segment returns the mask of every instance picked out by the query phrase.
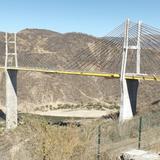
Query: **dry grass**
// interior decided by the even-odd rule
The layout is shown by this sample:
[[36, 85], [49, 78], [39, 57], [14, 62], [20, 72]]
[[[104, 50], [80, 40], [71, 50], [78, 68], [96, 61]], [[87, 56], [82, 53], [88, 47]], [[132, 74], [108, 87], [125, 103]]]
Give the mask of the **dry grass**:
[[[101, 125], [101, 141], [100, 148], [101, 160], [115, 160], [119, 153], [130, 148], [138, 148], [138, 137], [139, 121], [139, 117], [137, 117], [132, 120], [122, 124], [118, 124], [117, 121], [110, 121], [112, 120], [104, 121], [103, 119], [99, 120], [86, 120], [82, 121], [82, 126], [78, 127], [73, 124], [66, 126], [48, 125], [46, 118], [35, 118], [31, 116], [23, 118], [23, 123], [15, 130], [11, 133], [6, 133], [9, 135], [4, 135], [0, 137], [0, 142], [3, 137], [3, 142], [10, 142], [10, 148], [7, 148], [7, 150], [13, 150], [12, 148], [19, 147], [18, 150], [14, 150], [14, 154], [12, 154], [12, 160], [20, 160], [23, 155], [23, 160], [87, 160], [95, 160], [97, 151], [97, 144], [98, 126]], [[142, 149], [151, 150], [158, 152], [160, 151], [160, 135], [159, 137], [160, 128], [159, 124], [160, 118], [158, 118], [160, 113], [150, 114], [144, 116], [142, 122], [143, 122], [142, 129], [142, 140], [141, 145]], [[0, 152], [2, 148], [0, 145]]]

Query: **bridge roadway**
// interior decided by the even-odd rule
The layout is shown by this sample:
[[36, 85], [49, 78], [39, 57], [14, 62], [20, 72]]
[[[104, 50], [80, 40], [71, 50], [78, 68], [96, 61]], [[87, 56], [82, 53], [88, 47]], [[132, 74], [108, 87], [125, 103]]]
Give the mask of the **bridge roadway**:
[[[25, 71], [40, 72], [47, 73], [58, 74], [73, 75], [90, 76], [100, 77], [104, 77], [110, 79], [118, 79], [120, 78], [120, 74], [114, 73], [103, 73], [87, 72], [71, 71], [55, 70], [47, 69], [35, 68], [27, 67], [29, 68], [23, 67], [8, 67], [6, 68], [10, 70]], [[126, 73], [125, 77], [126, 79], [137, 80], [155, 81], [160, 81], [160, 75], [154, 75], [142, 74], [130, 73]], [[1, 72], [2, 71], [5, 71], [5, 67], [0, 67]]]

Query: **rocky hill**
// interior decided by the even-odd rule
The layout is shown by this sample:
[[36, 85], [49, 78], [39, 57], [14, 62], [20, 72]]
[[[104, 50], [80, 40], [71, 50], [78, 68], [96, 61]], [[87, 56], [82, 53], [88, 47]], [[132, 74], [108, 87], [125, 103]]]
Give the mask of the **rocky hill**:
[[[119, 80], [110, 79], [93, 77], [74, 76], [68, 75], [61, 75], [18, 71], [18, 108], [20, 111], [27, 112], [33, 111], [38, 108], [48, 107], [49, 108], [57, 106], [62, 106], [65, 104], [77, 106], [78, 105], [82, 106], [89, 103], [90, 105], [97, 104], [102, 104], [116, 106], [119, 104], [120, 96], [120, 91]], [[26, 57], [30, 55], [34, 55], [34, 58], [40, 61], [50, 60], [49, 64], [50, 62], [57, 68], [61, 68], [73, 57], [78, 54], [79, 51], [87, 47], [89, 48], [89, 45], [98, 39], [95, 37], [80, 33], [69, 33], [63, 34], [47, 30], [35, 29], [26, 29], [21, 31], [17, 35], [17, 44], [18, 54], [21, 58]], [[155, 110], [159, 104], [160, 83], [156, 82], [149, 82], [141, 81], [140, 84], [138, 99], [138, 108], [140, 112], [144, 111], [144, 109]], [[2, 108], [5, 104], [4, 103], [5, 94], [4, 87], [4, 73], [0, 72], [0, 103]], [[1, 57], [4, 57], [5, 50], [4, 37], [4, 33], [0, 33], [0, 47]], [[41, 55], [45, 57], [44, 59], [40, 59]], [[114, 68], [114, 64], [110, 67]]]

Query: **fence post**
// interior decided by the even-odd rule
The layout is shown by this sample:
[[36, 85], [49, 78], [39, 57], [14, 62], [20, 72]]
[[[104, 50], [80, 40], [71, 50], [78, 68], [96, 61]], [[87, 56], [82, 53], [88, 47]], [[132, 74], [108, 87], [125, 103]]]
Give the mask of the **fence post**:
[[139, 129], [138, 142], [138, 149], [142, 148], [141, 147], [141, 139], [142, 125], [142, 117], [140, 117], [139, 122]]
[[43, 140], [43, 147], [42, 145], [43, 153], [43, 160], [46, 160], [46, 138], [45, 140], [46, 136], [46, 129], [47, 129], [45, 125], [44, 127], [44, 133], [43, 137], [44, 135]]
[[100, 160], [100, 150], [101, 136], [101, 126], [99, 124], [98, 128], [98, 132], [97, 141], [97, 153], [96, 160]]

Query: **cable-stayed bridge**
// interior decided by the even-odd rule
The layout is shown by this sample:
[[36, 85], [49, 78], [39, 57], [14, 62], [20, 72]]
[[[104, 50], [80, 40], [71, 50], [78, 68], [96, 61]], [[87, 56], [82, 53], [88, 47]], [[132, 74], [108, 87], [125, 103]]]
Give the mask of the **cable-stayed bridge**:
[[[15, 53], [14, 49], [8, 46], [15, 44], [12, 38], [8, 33], [8, 38], [6, 38], [7, 45], [6, 48], [6, 53], [4, 54], [1, 53], [0, 64], [0, 69], [4, 70], [7, 65], [8, 69], [19, 70], [28, 70], [42, 72], [46, 72], [63, 74], [77, 74], [93, 76], [102, 76], [110, 78], [120, 78], [121, 73], [122, 61], [122, 51], [124, 47], [125, 29], [125, 23], [123, 23], [107, 35], [105, 37], [99, 38], [94, 42], [87, 47], [81, 50], [64, 64], [60, 65], [54, 64], [52, 58], [47, 55], [49, 54], [31, 54]], [[128, 51], [127, 55], [126, 70], [126, 78], [129, 79], [152, 80], [160, 80], [159, 65], [160, 58], [159, 54], [160, 44], [160, 30], [142, 23], [140, 25], [140, 29], [138, 32], [138, 23], [129, 22], [128, 31], [128, 35], [127, 39], [128, 43], [127, 49]], [[137, 52], [140, 52], [140, 60], [139, 64], [137, 64]], [[7, 48], [11, 48], [10, 52]], [[6, 63], [6, 57], [8, 57]]]
[[4, 42], [5, 48], [5, 54], [1, 53], [0, 64], [0, 70], [5, 71], [6, 79], [6, 96], [7, 118], [7, 128], [14, 128], [17, 124], [17, 107], [16, 84], [16, 79], [17, 71], [26, 71], [41, 72], [57, 74], [79, 75], [86, 76], [93, 76], [111, 78], [120, 78], [121, 94], [120, 121], [132, 118], [136, 111], [137, 89], [138, 91], [139, 80], [149, 80], [160, 81], [160, 68], [159, 64], [160, 60], [160, 29], [155, 28], [141, 22], [136, 23], [129, 20], [128, 20], [117, 27], [111, 32], [105, 36], [91, 43], [85, 48], [69, 59], [63, 64], [59, 65], [57, 64], [53, 64], [53, 56], [51, 57], [45, 54], [29, 54], [17, 53], [17, 47], [16, 34], [12, 35], [6, 33]]

